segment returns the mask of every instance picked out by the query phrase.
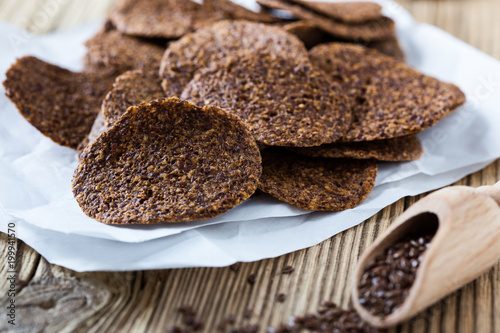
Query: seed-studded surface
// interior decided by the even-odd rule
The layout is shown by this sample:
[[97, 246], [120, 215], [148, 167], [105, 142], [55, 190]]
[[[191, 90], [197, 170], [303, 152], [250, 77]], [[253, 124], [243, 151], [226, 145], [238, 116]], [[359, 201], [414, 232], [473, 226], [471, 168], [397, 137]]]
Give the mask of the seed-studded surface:
[[90, 143], [94, 142], [97, 137], [113, 125], [125, 112], [131, 106], [165, 97], [165, 94], [160, 84], [160, 80], [156, 73], [146, 73], [140, 70], [135, 70], [124, 73], [116, 78], [113, 88], [106, 96], [103, 102], [99, 113], [93, 124], [87, 139], [82, 142], [78, 148], [80, 150]]
[[335, 37], [351, 41], [361, 41], [380, 40], [393, 37], [395, 31], [394, 22], [389, 18], [383, 16], [377, 19], [357, 24], [347, 23], [333, 19], [322, 14], [315, 12], [304, 6], [292, 3], [282, 0], [258, 0], [257, 2], [263, 6], [275, 9], [284, 10], [289, 12], [298, 18], [311, 21], [315, 23], [323, 29], [331, 34]]
[[115, 29], [111, 23], [107, 22], [99, 32], [85, 43], [87, 49], [87, 53], [84, 60], [86, 67], [104, 66], [108, 68], [113, 68], [118, 74], [133, 69], [139, 69], [158, 72], [161, 60], [166, 48], [166, 41], [164, 46], [159, 43], [154, 43], [145, 39], [125, 35]]
[[209, 67], [199, 71], [185, 89], [180, 98], [190, 100], [199, 105], [215, 105], [235, 114], [243, 120], [260, 144], [283, 146], [314, 146], [335, 141], [342, 137], [349, 127], [351, 118], [347, 99], [340, 94], [340, 87], [334, 84], [321, 72], [313, 68], [310, 63], [296, 61], [292, 58], [261, 52], [257, 54], [238, 55], [233, 58], [227, 58], [214, 63]]
[[366, 198], [373, 188], [377, 172], [377, 165], [375, 160], [362, 160], [313, 158], [300, 155], [278, 148], [268, 148], [262, 151], [263, 169], [259, 185], [259, 189], [283, 201], [304, 209], [328, 211], [338, 211], [352, 208], [358, 205]]
[[410, 161], [418, 159], [423, 154], [422, 146], [416, 134], [407, 136], [383, 140], [352, 142], [341, 142], [323, 145], [317, 147], [299, 148], [289, 148], [293, 151], [302, 155], [316, 157], [339, 158], [368, 159], [372, 158], [380, 161], [395, 162]]
[[379, 52], [362, 46], [348, 43], [343, 43], [335, 42], [316, 46], [309, 51], [310, 61], [317, 67], [321, 69], [337, 82], [343, 85], [346, 92], [350, 95], [358, 97], [360, 100], [364, 93], [363, 89], [372, 77], [376, 76], [379, 72], [379, 68], [383, 68], [380, 72], [387, 71], [396, 67], [396, 62], [387, 57], [382, 56]]
[[315, 313], [311, 313], [300, 316], [295, 316], [291, 317], [288, 324], [283, 324], [275, 328], [268, 329], [267, 333], [297, 333], [306, 331], [309, 332], [359, 332], [370, 333], [385, 332], [385, 330], [380, 330], [371, 326], [362, 320], [354, 309], [346, 309], [346, 310], [338, 308], [336, 304], [331, 302], [326, 301], [321, 303], [321, 308]]
[[430, 245], [433, 235], [418, 236], [416, 237], [408, 236], [390, 247], [377, 257], [365, 269], [358, 286], [359, 290], [359, 303], [375, 316], [386, 316], [392, 313], [403, 304], [414, 282], [418, 268], [423, 258], [423, 254]]
[[160, 81], [156, 73], [146, 73], [139, 70], [127, 72], [116, 78], [113, 88], [107, 95], [102, 104], [102, 114], [105, 127], [109, 128], [114, 125], [130, 106], [137, 105], [143, 102], [149, 102], [160, 98], [165, 97]]
[[382, 10], [381, 6], [372, 2], [344, 2], [334, 3], [310, 1], [298, 0], [289, 0], [289, 2], [295, 3], [301, 5], [319, 13], [321, 13], [336, 20], [347, 23], [361, 23], [377, 19], [382, 16], [381, 10]]
[[82, 140], [86, 138], [98, 113], [100, 106], [105, 95], [111, 88], [114, 77], [104, 73], [95, 72], [89, 73], [75, 73], [43, 61], [31, 56], [27, 56], [17, 60], [9, 69], [6, 74], [6, 79], [3, 84], [6, 90], [6, 94], [16, 106], [25, 119], [40, 131], [44, 135], [61, 145], [76, 149]]
[[130, 108], [113, 127], [101, 135], [81, 153], [81, 159], [73, 177], [73, 193], [83, 211], [100, 222], [118, 224], [177, 222], [210, 218], [221, 214], [245, 200], [255, 191], [261, 172], [261, 160], [259, 150], [251, 134], [239, 119], [216, 107], [199, 108], [188, 102], [183, 102], [176, 98], [169, 98], [141, 104]]
[[367, 141], [385, 139], [417, 133], [434, 125], [456, 108], [465, 102], [465, 96], [459, 88], [449, 83], [445, 83], [415, 71], [399, 61], [359, 45], [339, 43], [317, 45], [309, 52], [312, 63], [327, 73], [334, 80], [342, 84], [345, 88], [346, 93], [351, 96], [357, 96], [357, 102], [354, 108], [354, 116], [353, 123], [349, 132], [342, 140], [346, 141]]
[[238, 19], [252, 21], [267, 23], [272, 23], [281, 21], [280, 19], [269, 14], [263, 11], [257, 12], [252, 11], [245, 8], [241, 6], [230, 0], [204, 0], [204, 3], [211, 6], [218, 11], [222, 12], [226, 14], [233, 19]]
[[301, 41], [293, 35], [286, 32], [280, 28], [258, 23], [243, 21], [224, 21], [215, 24], [209, 28], [201, 29], [185, 36], [178, 41], [171, 44], [165, 53], [161, 63], [160, 74], [164, 79], [162, 85], [165, 90], [175, 92], [179, 95], [198, 69], [205, 67], [218, 60], [234, 54], [236, 52], [246, 52], [255, 54], [263, 49], [271, 53], [288, 55], [298, 60], [309, 61], [306, 49]]
[[116, 25], [117, 29], [126, 34], [147, 37], [159, 37], [171, 39], [176, 39], [191, 31], [225, 18], [224, 12], [214, 11], [211, 6], [201, 5], [193, 1], [183, 0], [118, 0], [109, 16], [112, 22]]
[[[297, 36], [305, 45], [308, 50], [319, 44], [333, 42], [339, 42], [341, 41], [322, 29], [316, 23], [309, 21], [304, 21], [304, 20], [287, 24], [283, 26], [284, 30]], [[400, 61], [405, 61], [405, 56], [403, 50], [402, 50], [396, 37], [392, 37], [383, 40], [379, 40], [368, 42], [362, 42], [363, 45], [369, 48], [374, 49], [381, 53], [392, 57]]]

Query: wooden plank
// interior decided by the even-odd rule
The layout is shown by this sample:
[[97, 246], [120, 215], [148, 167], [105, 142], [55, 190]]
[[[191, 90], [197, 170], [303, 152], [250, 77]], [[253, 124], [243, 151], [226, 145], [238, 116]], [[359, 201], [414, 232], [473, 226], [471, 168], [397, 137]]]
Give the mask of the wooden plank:
[[[423, 196], [418, 196], [399, 200], [360, 225], [310, 248], [273, 259], [240, 264], [238, 272], [225, 268], [201, 268], [132, 272], [77, 273], [48, 263], [28, 246], [20, 242], [19, 253], [21, 259], [18, 266], [20, 279], [28, 281], [52, 275], [80, 280], [96, 286], [111, 295], [107, 304], [90, 318], [72, 320], [67, 325], [78, 332], [112, 332], [121, 331], [148, 332], [165, 331], [168, 327], [181, 324], [181, 316], [177, 310], [184, 305], [192, 305], [205, 324], [205, 332], [214, 332], [227, 314], [234, 315], [238, 326], [254, 323], [260, 324], [260, 332], [286, 322], [291, 315], [300, 315], [317, 310], [321, 301], [331, 300], [345, 307], [349, 305], [349, 278], [360, 254], [406, 208]], [[431, 307], [407, 323], [390, 332], [470, 332], [494, 332], [500, 329], [500, 264], [475, 281]], [[417, 20], [434, 24], [495, 57], [500, 58], [500, 21], [496, 16], [500, 11], [500, 1], [496, 0], [426, 1], [402, 1], [403, 5], [410, 10]], [[104, 18], [113, 1], [93, 0], [84, 2], [73, 0], [0, 0], [0, 19], [28, 29], [35, 33], [45, 33], [55, 29], [72, 27], [92, 20]], [[475, 186], [491, 184], [500, 178], [500, 162], [495, 162], [481, 171], [458, 182]], [[292, 274], [283, 275], [280, 270], [288, 264], [296, 268]], [[5, 252], [6, 236], [0, 235], [0, 251]], [[252, 286], [246, 280], [251, 273], [256, 273], [256, 283]], [[286, 300], [282, 303], [275, 301], [278, 293], [286, 293]], [[243, 315], [248, 308], [254, 311], [252, 318], [246, 319]], [[5, 292], [7, 285], [3, 279], [0, 283], [0, 291]], [[5, 275], [5, 268], [0, 266], [0, 272]]]

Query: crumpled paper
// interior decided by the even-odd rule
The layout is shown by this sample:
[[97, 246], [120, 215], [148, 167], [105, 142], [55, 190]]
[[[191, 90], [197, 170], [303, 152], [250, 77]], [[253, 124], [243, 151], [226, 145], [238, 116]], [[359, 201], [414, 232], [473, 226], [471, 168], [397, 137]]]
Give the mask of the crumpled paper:
[[[306, 211], [281, 202], [267, 195], [252, 198], [225, 214], [209, 220], [186, 223], [145, 226], [112, 226], [99, 223], [87, 217], [79, 208], [71, 193], [71, 176], [77, 164], [76, 152], [53, 143], [24, 120], [5, 96], [3, 86], [0, 96], [0, 230], [6, 233], [8, 224], [15, 225], [16, 236], [34, 248], [50, 262], [78, 271], [155, 269], [200, 266], [224, 266], [239, 261], [250, 261], [273, 257], [314, 245], [342, 231], [358, 224], [404, 196], [414, 195], [444, 186], [480, 169], [500, 157], [500, 114], [495, 106], [500, 105], [500, 63], [439, 29], [430, 25], [416, 23], [404, 9], [392, 1], [381, 1], [385, 13], [396, 21], [398, 36], [407, 55], [408, 63], [422, 72], [457, 85], [467, 94], [468, 103], [434, 127], [419, 134], [424, 147], [424, 154], [419, 160], [405, 163], [381, 163], [374, 190], [363, 203], [354, 209], [333, 213]], [[6, 70], [18, 57], [29, 54], [71, 70], [81, 70], [81, 60], [86, 51], [82, 43], [98, 30], [102, 21], [74, 29], [41, 36], [33, 36], [8, 24], [0, 23], [0, 79], [4, 79]], [[252, 7], [253, 1], [245, 1], [245, 5]]]

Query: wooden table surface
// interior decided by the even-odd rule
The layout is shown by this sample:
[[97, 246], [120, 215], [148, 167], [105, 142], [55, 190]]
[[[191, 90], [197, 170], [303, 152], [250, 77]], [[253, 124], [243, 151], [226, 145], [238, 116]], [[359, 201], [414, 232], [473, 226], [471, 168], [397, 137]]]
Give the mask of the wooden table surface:
[[[26, 332], [34, 332], [45, 327], [46, 332], [72, 331], [83, 332], [166, 332], [168, 328], [181, 322], [178, 307], [191, 304], [205, 325], [204, 332], [213, 332], [226, 315], [233, 314], [238, 326], [250, 323], [260, 324], [260, 333], [287, 321], [289, 317], [316, 311], [321, 301], [328, 300], [347, 308], [350, 303], [349, 280], [361, 252], [405, 209], [421, 197], [410, 197], [398, 201], [363, 223], [310, 248], [272, 259], [240, 264], [237, 273], [229, 268], [202, 268], [120, 272], [79, 273], [51, 264], [23, 242], [18, 240], [18, 277], [23, 283], [17, 288], [24, 289], [26, 283], [36, 286], [37, 281], [45, 281], [45, 288], [51, 296], [41, 301], [32, 295], [20, 293], [17, 297], [17, 305], [35, 303], [38, 315], [17, 313], [18, 328], [24, 327]], [[431, 307], [412, 320], [390, 331], [396, 332], [500, 332], [500, 264], [460, 290]], [[401, 2], [418, 20], [436, 25], [486, 53], [500, 59], [500, 0], [422, 1]], [[42, 34], [55, 29], [62, 29], [104, 17], [112, 4], [113, 0], [0, 0], [0, 20], [9, 22], [35, 33]], [[456, 184], [476, 186], [492, 184], [499, 178], [500, 162], [496, 161], [481, 171], [461, 180]], [[1, 265], [0, 289], [3, 298], [8, 287], [6, 279], [7, 265]], [[0, 249], [3, 258], [7, 248], [6, 236], [1, 234]], [[280, 274], [284, 265], [292, 265], [296, 270], [290, 275]], [[256, 273], [256, 283], [252, 286], [246, 282], [248, 275]], [[276, 295], [286, 293], [286, 300], [281, 303], [276, 301]], [[242, 318], [247, 308], [254, 311], [250, 319]], [[74, 289], [71, 297], [62, 292], [69, 287]], [[3, 309], [0, 326], [6, 328]]]

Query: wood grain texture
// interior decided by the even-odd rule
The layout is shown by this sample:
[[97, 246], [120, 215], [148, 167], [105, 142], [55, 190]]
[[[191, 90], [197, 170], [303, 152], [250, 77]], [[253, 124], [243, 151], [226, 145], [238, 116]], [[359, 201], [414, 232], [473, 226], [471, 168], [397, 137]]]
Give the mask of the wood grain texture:
[[360, 281], [366, 266], [393, 244], [416, 229], [421, 231], [430, 230], [439, 222], [439, 227], [418, 268], [418, 273], [403, 304], [390, 314], [383, 317], [372, 315], [359, 301], [360, 296], [358, 287], [352, 287], [354, 307], [366, 321], [377, 327], [390, 327], [412, 317], [440, 299], [470, 282], [494, 266], [500, 257], [500, 202], [493, 199], [500, 194], [500, 181], [495, 185], [476, 188], [464, 186], [446, 187], [430, 194], [410, 207], [392, 223], [390, 227], [365, 251], [359, 260], [354, 276], [356, 281]]
[[[360, 253], [408, 207], [422, 196], [401, 199], [358, 226], [337, 235], [313, 247], [276, 258], [248, 263], [241, 263], [236, 273], [229, 268], [201, 268], [124, 272], [77, 273], [49, 263], [28, 246], [18, 241], [18, 265], [19, 279], [25, 281], [19, 287], [18, 299], [23, 300], [23, 291], [38, 282], [53, 276], [52, 283], [72, 286], [72, 281], [96, 288], [106, 297], [96, 298], [95, 311], [83, 308], [80, 316], [59, 318], [50, 315], [62, 301], [42, 302], [38, 307], [47, 313], [29, 320], [33, 322], [45, 320], [45, 325], [56, 325], [61, 332], [165, 332], [168, 328], [181, 322], [181, 316], [177, 310], [181, 305], [192, 305], [205, 324], [204, 332], [216, 332], [216, 327], [227, 314], [234, 314], [237, 326], [249, 323], [259, 323], [261, 333], [286, 321], [292, 315], [299, 315], [317, 310], [322, 300], [329, 300], [346, 307], [350, 305], [350, 280]], [[495, 267], [458, 291], [425, 310], [413, 319], [389, 331], [399, 332], [500, 332], [500, 263]], [[429, 1], [402, 1], [403, 6], [411, 11], [416, 20], [434, 24], [496, 58], [500, 58], [500, 20], [496, 17], [500, 11], [500, 0], [481, 0]], [[40, 34], [104, 17], [112, 4], [112, 0], [0, 0], [0, 19]], [[500, 177], [500, 162], [496, 161], [484, 169], [461, 180], [456, 184], [476, 186], [494, 184]], [[1, 265], [0, 291], [3, 296], [8, 287], [4, 277], [7, 273], [6, 265]], [[296, 270], [288, 276], [280, 273], [285, 265], [292, 265]], [[0, 236], [0, 252], [6, 253], [6, 235]], [[256, 273], [256, 283], [252, 286], [245, 281], [251, 273]], [[276, 297], [281, 292], [288, 296], [283, 303], [276, 302]], [[243, 315], [248, 308], [254, 310], [251, 319], [245, 319]]]

